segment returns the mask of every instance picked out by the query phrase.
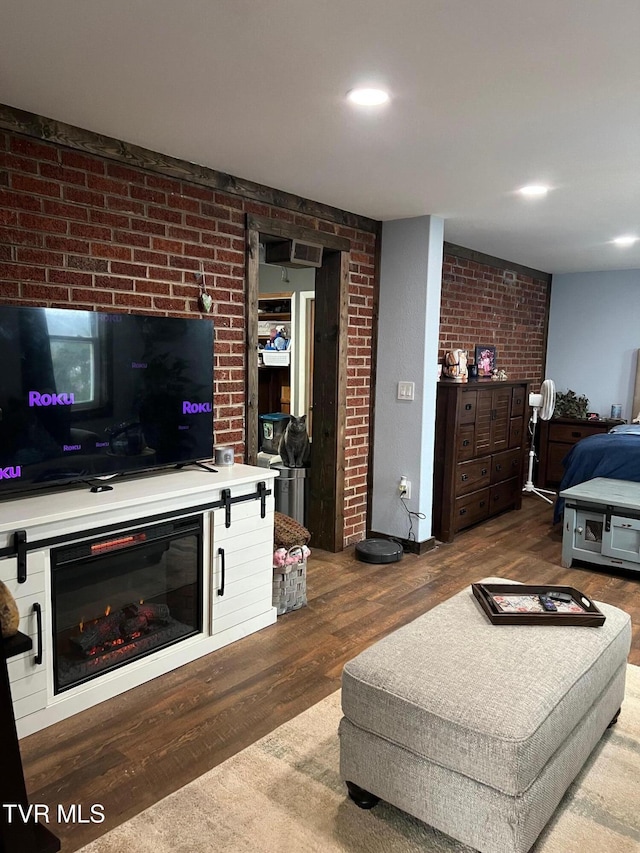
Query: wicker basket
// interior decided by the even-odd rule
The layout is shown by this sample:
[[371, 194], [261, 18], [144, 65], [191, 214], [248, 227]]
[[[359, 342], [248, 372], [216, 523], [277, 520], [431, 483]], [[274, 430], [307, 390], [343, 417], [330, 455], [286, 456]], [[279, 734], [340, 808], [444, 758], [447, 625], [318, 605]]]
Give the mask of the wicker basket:
[[307, 604], [306, 578], [307, 568], [307, 560], [303, 556], [302, 546], [294, 546], [288, 550], [288, 554], [293, 555], [299, 551], [300, 557], [299, 561], [283, 567], [273, 567], [273, 589], [272, 604], [277, 610], [277, 615], [282, 615], [287, 612], [299, 609]]

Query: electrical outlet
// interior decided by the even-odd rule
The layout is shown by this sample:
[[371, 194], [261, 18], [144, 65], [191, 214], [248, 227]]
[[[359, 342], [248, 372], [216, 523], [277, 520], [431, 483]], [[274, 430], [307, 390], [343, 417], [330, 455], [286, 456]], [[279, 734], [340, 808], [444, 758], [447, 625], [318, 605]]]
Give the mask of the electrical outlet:
[[399, 492], [401, 497], [408, 499], [411, 497], [411, 482], [403, 474], [400, 478], [399, 487]]

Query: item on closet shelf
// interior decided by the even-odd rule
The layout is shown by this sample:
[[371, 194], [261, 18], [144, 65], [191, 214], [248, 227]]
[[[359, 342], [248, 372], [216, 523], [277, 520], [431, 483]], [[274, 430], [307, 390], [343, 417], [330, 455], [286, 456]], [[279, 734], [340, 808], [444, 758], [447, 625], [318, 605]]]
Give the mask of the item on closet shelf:
[[15, 635], [18, 631], [20, 615], [16, 602], [7, 586], [0, 580], [0, 628], [2, 636], [7, 638]]
[[461, 348], [445, 352], [443, 374], [446, 379], [458, 382], [466, 382], [468, 379], [467, 352]]

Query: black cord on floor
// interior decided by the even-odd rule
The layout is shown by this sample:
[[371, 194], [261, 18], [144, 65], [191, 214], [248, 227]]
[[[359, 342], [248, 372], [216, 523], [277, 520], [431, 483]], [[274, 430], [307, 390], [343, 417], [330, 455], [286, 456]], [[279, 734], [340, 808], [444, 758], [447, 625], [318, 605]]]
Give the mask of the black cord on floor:
[[400, 500], [407, 514], [409, 523], [409, 529], [407, 539], [409, 541], [415, 541], [415, 535], [413, 532], [413, 519], [416, 518], [422, 520], [427, 517], [424, 513], [413, 511], [408, 508], [405, 497], [401, 495]]

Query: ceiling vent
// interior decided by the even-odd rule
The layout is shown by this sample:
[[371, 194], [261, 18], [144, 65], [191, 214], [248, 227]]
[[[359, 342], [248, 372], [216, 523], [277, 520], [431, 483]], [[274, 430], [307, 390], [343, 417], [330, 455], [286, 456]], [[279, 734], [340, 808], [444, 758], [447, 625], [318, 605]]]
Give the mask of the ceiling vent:
[[289, 267], [313, 267], [318, 268], [322, 266], [322, 259], [323, 249], [322, 245], [296, 239], [267, 243], [265, 247], [266, 262]]

